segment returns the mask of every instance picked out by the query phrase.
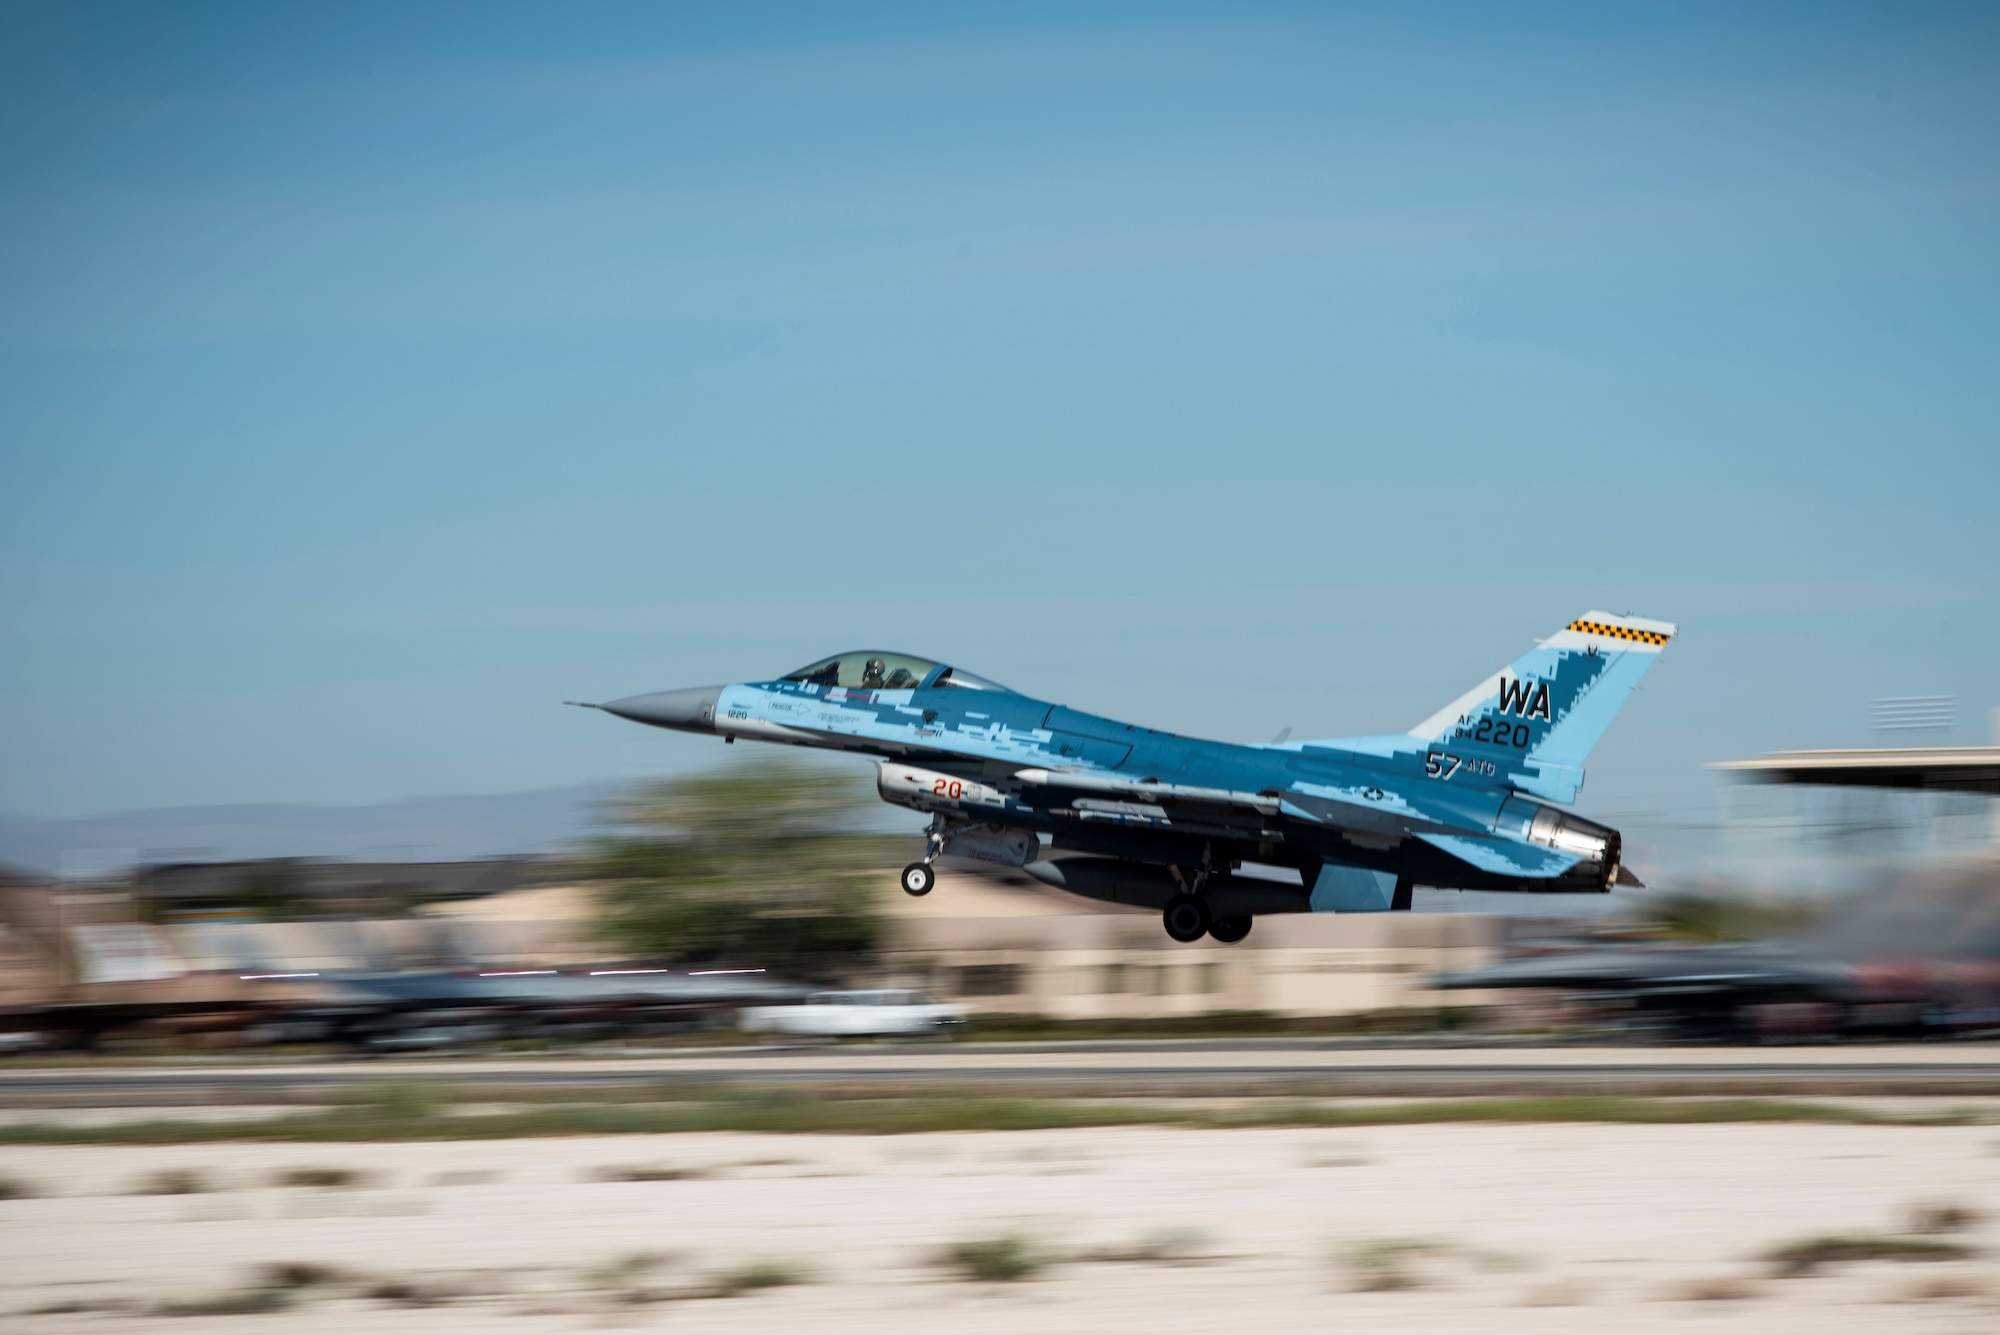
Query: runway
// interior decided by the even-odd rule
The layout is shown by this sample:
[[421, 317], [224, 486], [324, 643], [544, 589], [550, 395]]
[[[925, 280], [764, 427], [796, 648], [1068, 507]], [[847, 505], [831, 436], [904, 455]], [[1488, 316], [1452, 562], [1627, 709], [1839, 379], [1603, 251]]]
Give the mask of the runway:
[[0, 1108], [127, 1107], [316, 1103], [387, 1081], [413, 1081], [447, 1087], [460, 1097], [673, 1095], [675, 1091], [723, 1086], [902, 1091], [933, 1087], [996, 1093], [1115, 1097], [1206, 1097], [1295, 1094], [1328, 1097], [1512, 1097], [1557, 1094], [1867, 1096], [2000, 1096], [2000, 1052], [1984, 1044], [1781, 1048], [1715, 1048], [1363, 1046], [1316, 1040], [1038, 1044], [897, 1044], [685, 1050], [618, 1055], [345, 1059], [308, 1063], [237, 1059], [204, 1063], [136, 1063], [0, 1068]]

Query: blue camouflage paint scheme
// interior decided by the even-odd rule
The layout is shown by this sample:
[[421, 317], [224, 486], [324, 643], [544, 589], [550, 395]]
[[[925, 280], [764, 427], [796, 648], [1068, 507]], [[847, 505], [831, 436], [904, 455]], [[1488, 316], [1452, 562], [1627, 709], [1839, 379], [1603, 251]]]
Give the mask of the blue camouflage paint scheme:
[[982, 682], [976, 690], [950, 684], [951, 669], [935, 664], [914, 687], [873, 690], [785, 679], [728, 685], [714, 697], [712, 731], [726, 735], [856, 751], [961, 778], [988, 794], [941, 811], [941, 819], [1035, 830], [1065, 846], [1168, 867], [1255, 862], [1299, 868], [1314, 910], [1386, 909], [1397, 883], [1522, 890], [1607, 888], [1618, 875], [1618, 835], [1544, 803], [1572, 801], [1580, 789], [1586, 755], [1674, 632], [1669, 625], [1592, 612], [1407, 734], [1252, 745], [1190, 738], [1093, 715]]
[[1476, 868], [1499, 875], [1526, 878], [1550, 878], [1559, 876], [1581, 861], [1578, 856], [1504, 837], [1491, 838], [1419, 832], [1415, 837], [1458, 858]]
[[[1649, 666], [1652, 655], [1599, 653], [1537, 649], [1514, 664], [1515, 681], [1532, 683], [1531, 692], [1546, 682], [1552, 700], [1549, 720], [1502, 713], [1498, 700], [1487, 704], [1452, 727], [1450, 739], [1470, 756], [1503, 759], [1510, 787], [1558, 802], [1573, 802], [1582, 784], [1584, 758]], [[1505, 718], [1530, 731], [1528, 748], [1497, 747], [1473, 738], [1480, 723]]]

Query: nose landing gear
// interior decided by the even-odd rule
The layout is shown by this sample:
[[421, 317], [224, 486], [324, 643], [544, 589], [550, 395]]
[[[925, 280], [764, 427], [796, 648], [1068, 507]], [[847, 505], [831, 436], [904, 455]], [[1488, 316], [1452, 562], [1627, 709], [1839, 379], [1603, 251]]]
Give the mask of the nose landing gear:
[[900, 884], [905, 892], [914, 897], [926, 896], [934, 887], [936, 879], [932, 864], [941, 853], [945, 835], [945, 823], [942, 815], [935, 815], [927, 831], [926, 851], [922, 860], [905, 867], [901, 873]]

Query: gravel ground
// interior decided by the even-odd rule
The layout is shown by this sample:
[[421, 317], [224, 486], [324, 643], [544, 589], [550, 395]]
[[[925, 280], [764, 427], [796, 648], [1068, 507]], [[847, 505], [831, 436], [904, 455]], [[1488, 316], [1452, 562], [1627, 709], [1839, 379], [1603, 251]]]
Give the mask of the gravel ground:
[[[1362, 1131], [1149, 1129], [856, 1137], [702, 1135], [434, 1143], [0, 1149], [0, 1175], [37, 1186], [41, 1196], [0, 1203], [0, 1329], [25, 1332], [278, 1331], [540, 1332], [631, 1325], [698, 1331], [930, 1332], [1213, 1331], [1236, 1325], [1272, 1330], [1460, 1331], [1969, 1332], [2000, 1328], [2000, 1218], [1957, 1236], [1980, 1252], [1964, 1262], [1842, 1264], [1809, 1278], [1771, 1279], [1756, 1254], [1805, 1234], [1900, 1231], [1913, 1202], [1947, 1200], [2000, 1216], [2000, 1130], [1978, 1127], [1472, 1125], [1391, 1127]], [[289, 1311], [166, 1318], [159, 1307], [241, 1290], [255, 1266], [284, 1261], [341, 1271], [339, 1282], [300, 1289]], [[971, 1283], [936, 1264], [943, 1244], [1013, 1233], [1056, 1261], [1036, 1277], [1011, 1283]], [[723, 1297], [726, 1276], [765, 1258], [810, 1271], [810, 1282]], [[222, 1189], [180, 1196], [131, 1194], [137, 1181], [168, 1169], [198, 1169]], [[273, 1186], [273, 1174], [296, 1166], [354, 1169], [364, 1184], [343, 1189]], [[1171, 1235], [1174, 1255], [1148, 1260], [1091, 1259]], [[112, 1310], [37, 1314], [37, 1309], [110, 1302]]]

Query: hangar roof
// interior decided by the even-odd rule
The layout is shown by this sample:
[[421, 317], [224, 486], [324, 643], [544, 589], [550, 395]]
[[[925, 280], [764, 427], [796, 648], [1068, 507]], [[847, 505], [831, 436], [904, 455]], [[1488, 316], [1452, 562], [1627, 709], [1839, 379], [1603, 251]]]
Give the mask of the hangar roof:
[[1754, 758], [1713, 763], [1708, 768], [1733, 773], [1750, 782], [1969, 792], [2000, 795], [2000, 746], [1984, 747], [1876, 748], [1780, 752]]

